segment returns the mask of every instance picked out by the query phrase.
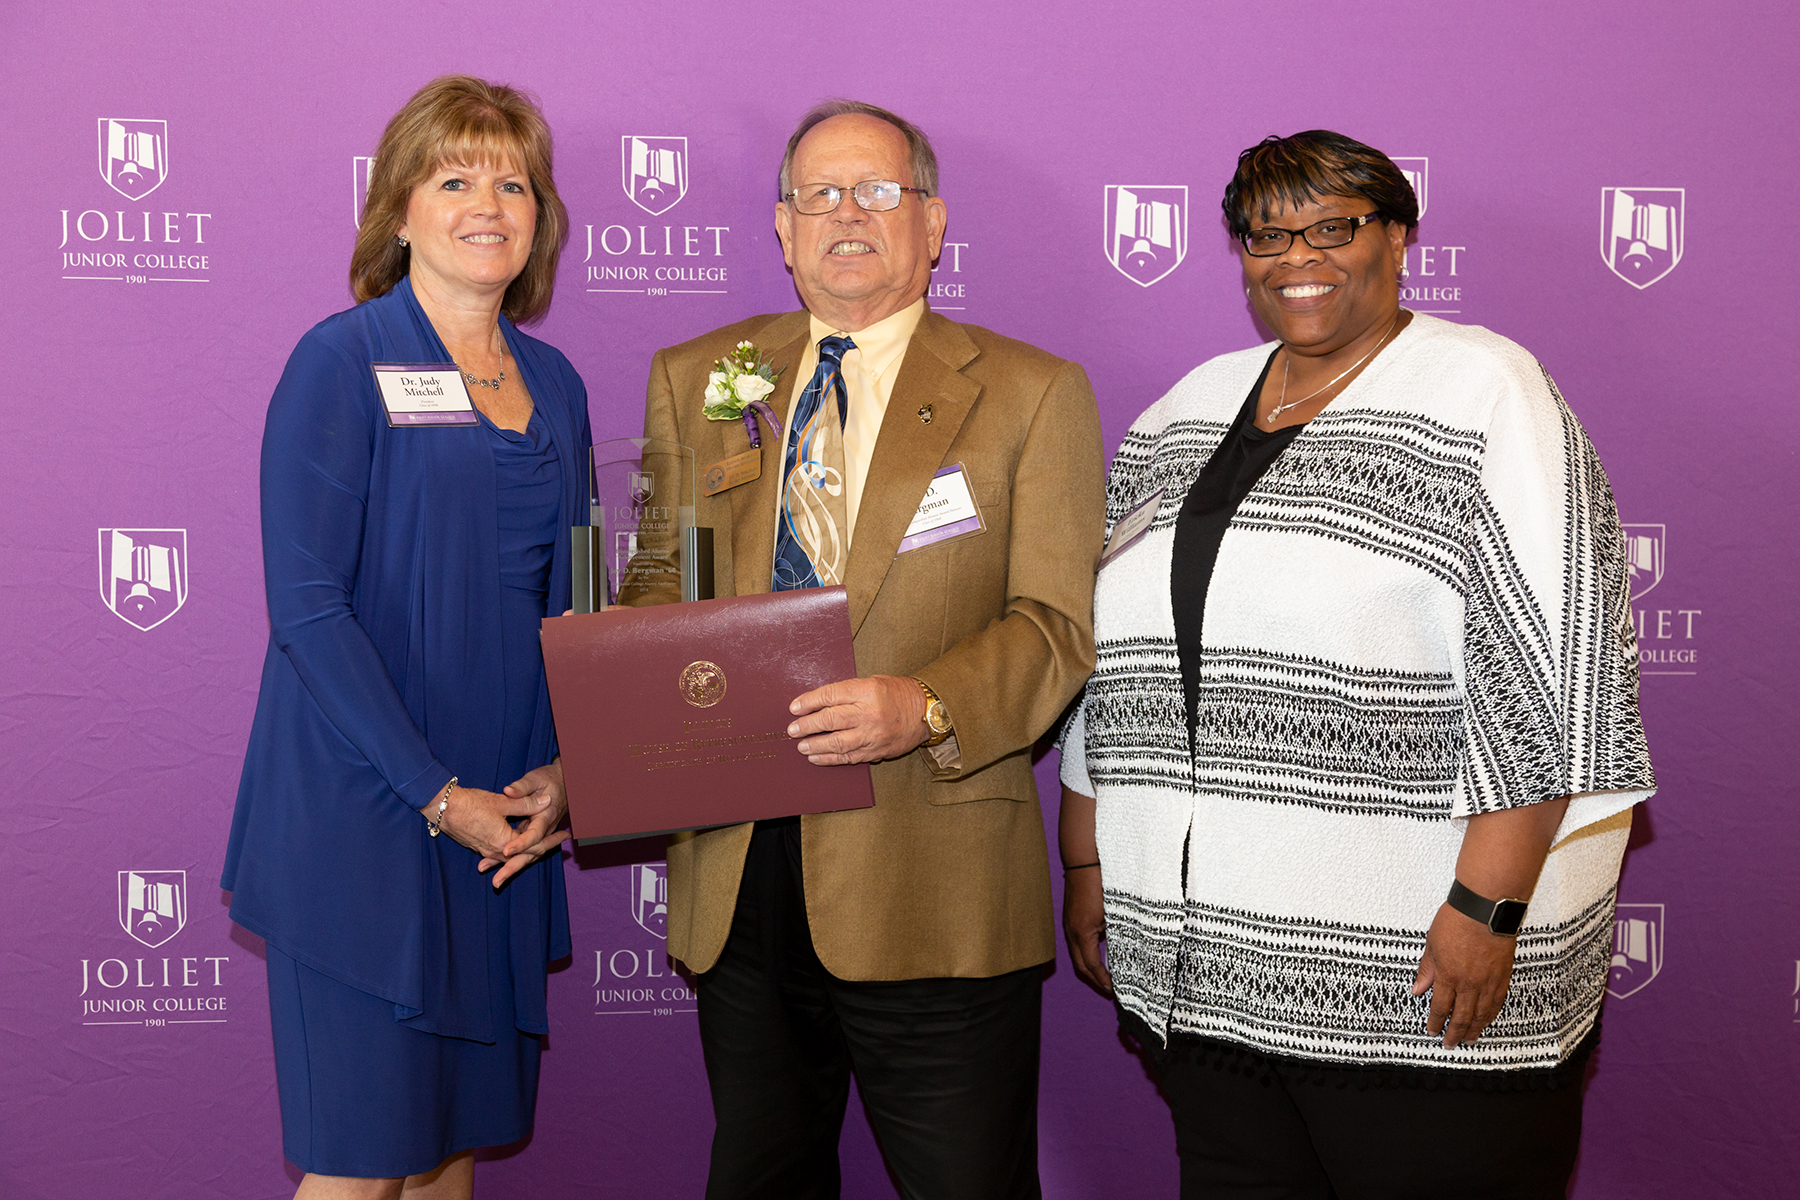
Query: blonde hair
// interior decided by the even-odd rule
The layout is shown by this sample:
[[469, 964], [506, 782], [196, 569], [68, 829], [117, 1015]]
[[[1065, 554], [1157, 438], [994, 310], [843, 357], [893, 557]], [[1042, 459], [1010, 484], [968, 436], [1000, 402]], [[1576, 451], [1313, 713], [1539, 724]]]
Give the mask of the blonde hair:
[[558, 260], [569, 233], [568, 216], [552, 180], [552, 135], [535, 99], [518, 90], [465, 75], [444, 75], [425, 85], [390, 120], [377, 147], [350, 268], [351, 290], [358, 303], [386, 294], [410, 271], [410, 250], [398, 244], [397, 233], [405, 218], [412, 190], [444, 165], [490, 165], [508, 159], [527, 175], [537, 204], [535, 234], [524, 270], [507, 288], [501, 309], [514, 323], [525, 324], [543, 317], [550, 308]]

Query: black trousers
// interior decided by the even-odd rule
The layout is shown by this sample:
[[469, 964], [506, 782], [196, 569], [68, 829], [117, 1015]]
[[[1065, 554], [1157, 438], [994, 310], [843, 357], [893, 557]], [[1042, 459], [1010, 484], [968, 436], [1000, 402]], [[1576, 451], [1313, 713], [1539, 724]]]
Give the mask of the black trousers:
[[1354, 1073], [1280, 1064], [1251, 1051], [1220, 1054], [1181, 1052], [1178, 1037], [1175, 1052], [1149, 1053], [1174, 1117], [1184, 1200], [1563, 1200], [1578, 1151], [1582, 1109], [1581, 1071], [1562, 1087], [1503, 1091], [1417, 1085], [1360, 1087], [1350, 1082]]
[[1038, 967], [985, 979], [939, 978], [884, 982], [846, 982], [826, 972], [814, 950], [805, 912], [798, 821], [759, 822], [753, 836], [729, 939], [720, 961], [698, 979], [699, 1028], [717, 1124], [706, 1193], [708, 1200], [837, 1198], [841, 1189], [838, 1145], [852, 1072], [888, 1169], [908, 1200], [995, 1200], [1038, 1196], [1036, 1118], [1042, 977]]

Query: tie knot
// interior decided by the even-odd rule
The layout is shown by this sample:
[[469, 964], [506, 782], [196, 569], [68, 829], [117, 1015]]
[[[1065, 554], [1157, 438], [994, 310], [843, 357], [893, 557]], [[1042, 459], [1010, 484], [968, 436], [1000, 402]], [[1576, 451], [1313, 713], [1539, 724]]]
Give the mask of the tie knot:
[[843, 355], [856, 347], [854, 341], [848, 336], [831, 335], [823, 338], [819, 344], [819, 357], [822, 362], [828, 362], [835, 366], [840, 365]]

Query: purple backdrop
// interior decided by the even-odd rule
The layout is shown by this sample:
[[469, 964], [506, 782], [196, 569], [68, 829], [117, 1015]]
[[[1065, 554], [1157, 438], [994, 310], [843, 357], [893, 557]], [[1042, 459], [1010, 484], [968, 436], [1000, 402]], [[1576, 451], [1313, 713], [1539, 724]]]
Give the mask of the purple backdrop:
[[[1135, 415], [1201, 359], [1258, 341], [1215, 207], [1238, 150], [1269, 133], [1332, 126], [1384, 148], [1421, 177], [1427, 211], [1411, 256], [1412, 306], [1500, 330], [1541, 356], [1600, 447], [1628, 526], [1644, 653], [1643, 706], [1662, 789], [1638, 823], [1622, 884], [1619, 950], [1574, 1194], [1583, 1199], [1785, 1194], [1800, 1165], [1789, 1113], [1800, 1028], [1795, 816], [1777, 763], [1795, 726], [1794, 551], [1791, 210], [1800, 191], [1790, 79], [1800, 22], [1790, 4], [1365, 3], [1306, 11], [1206, 4], [915, 4], [845, 10], [798, 4], [653, 3], [494, 5], [365, 1], [284, 5], [9, 5], [10, 116], [0, 129], [25, 242], [0, 267], [13, 431], [5, 437], [0, 740], [9, 777], [0, 1010], [0, 1192], [7, 1196], [276, 1197], [294, 1187], [281, 1159], [260, 942], [231, 927], [216, 881], [267, 633], [257, 525], [257, 451], [267, 398], [295, 339], [343, 306], [358, 175], [388, 115], [427, 78], [457, 69], [535, 89], [558, 135], [559, 184], [575, 224], [554, 311], [538, 330], [584, 372], [598, 438], [636, 433], [650, 351], [749, 314], [795, 306], [770, 225], [775, 166], [790, 122], [814, 98], [844, 91], [899, 109], [935, 135], [952, 220], [933, 303], [1086, 365], [1113, 445]], [[575, 960], [551, 978], [553, 1019], [534, 1142], [478, 1166], [482, 1195], [699, 1196], [711, 1126], [689, 992], [668, 971], [655, 910], [659, 850], [634, 844], [569, 863]], [[1046, 990], [1041, 1159], [1047, 1196], [1173, 1195], [1176, 1165], [1167, 1110], [1064, 959]], [[1149, 236], [1157, 267], [1109, 254], [1108, 187], [1176, 206]], [[846, 1195], [893, 1195], [857, 1113], [845, 1128]], [[628, 193], [631, 138], [680, 159], [673, 183]]]

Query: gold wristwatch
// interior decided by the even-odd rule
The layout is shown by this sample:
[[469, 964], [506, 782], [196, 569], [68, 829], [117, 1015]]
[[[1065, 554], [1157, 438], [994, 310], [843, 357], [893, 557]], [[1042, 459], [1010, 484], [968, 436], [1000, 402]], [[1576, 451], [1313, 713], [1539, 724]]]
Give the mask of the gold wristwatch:
[[925, 682], [914, 677], [914, 682], [918, 684], [922, 691], [926, 700], [925, 722], [932, 735], [922, 744], [928, 747], [933, 747], [939, 745], [948, 739], [954, 731], [953, 725], [941, 700], [937, 695]]

